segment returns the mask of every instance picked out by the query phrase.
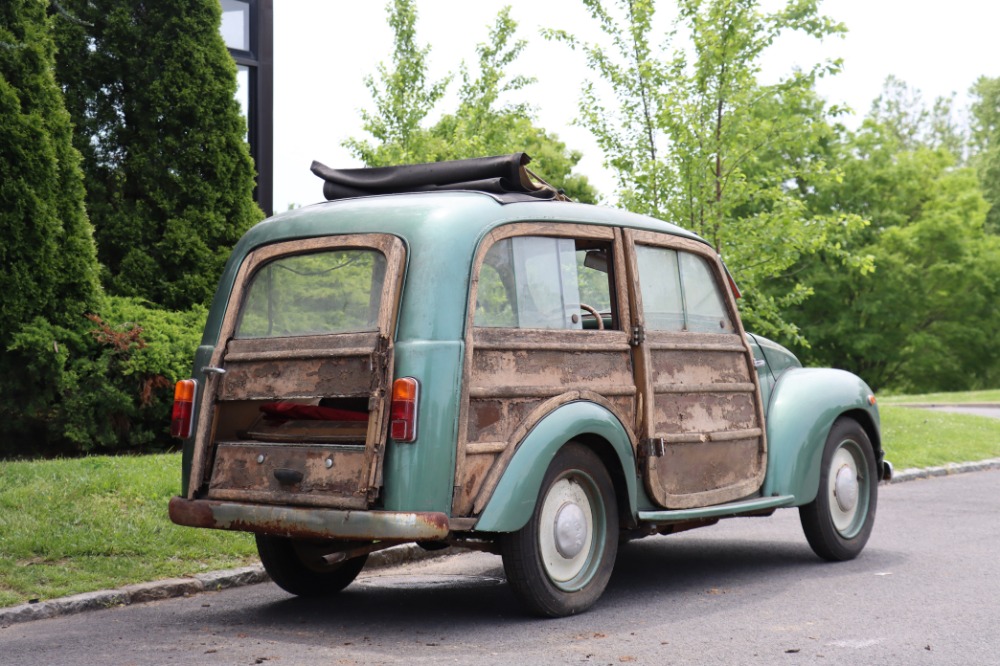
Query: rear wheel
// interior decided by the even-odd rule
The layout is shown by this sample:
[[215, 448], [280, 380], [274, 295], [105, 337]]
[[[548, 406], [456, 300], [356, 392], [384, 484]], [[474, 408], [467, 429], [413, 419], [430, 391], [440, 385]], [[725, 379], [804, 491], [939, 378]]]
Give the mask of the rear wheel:
[[279, 587], [292, 594], [305, 597], [320, 597], [335, 594], [350, 584], [359, 574], [367, 561], [367, 554], [334, 564], [327, 564], [320, 554], [325, 550], [313, 542], [257, 534], [256, 539], [257, 550], [264, 568], [271, 578]]
[[515, 594], [525, 607], [537, 614], [552, 617], [571, 615], [588, 609], [603, 593], [611, 574], [618, 546], [618, 514], [613, 484], [600, 458], [585, 446], [572, 442], [561, 449], [548, 468], [532, 516], [523, 528], [507, 535], [501, 540], [501, 550], [506, 576]]
[[857, 421], [846, 417], [836, 420], [829, 434], [823, 452], [819, 490], [814, 501], [800, 508], [800, 520], [809, 544], [817, 555], [831, 561], [841, 561], [853, 559], [861, 552], [870, 537], [876, 512], [878, 478], [873, 447], [866, 433]]

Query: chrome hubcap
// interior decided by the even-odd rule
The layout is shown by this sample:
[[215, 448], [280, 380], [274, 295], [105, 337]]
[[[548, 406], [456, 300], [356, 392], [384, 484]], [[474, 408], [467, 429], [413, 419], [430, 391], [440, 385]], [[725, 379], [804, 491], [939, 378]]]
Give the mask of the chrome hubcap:
[[568, 559], [576, 557], [583, 549], [586, 542], [587, 530], [586, 518], [582, 509], [576, 503], [566, 502], [557, 510], [554, 527], [555, 548], [561, 556]]
[[859, 485], [856, 473], [849, 465], [843, 465], [836, 474], [835, 489], [835, 495], [837, 503], [842, 511], [849, 512], [853, 510], [857, 504], [859, 489]]
[[867, 478], [864, 455], [859, 449], [859, 445], [851, 440], [845, 440], [835, 452], [829, 468], [828, 482], [829, 504], [832, 521], [835, 528], [845, 538], [853, 538], [861, 528], [867, 516], [869, 484], [873, 482]]
[[539, 548], [542, 562], [551, 580], [558, 586], [572, 589], [583, 582], [578, 577], [587, 576], [595, 537], [594, 507], [587, 491], [575, 477], [564, 477], [553, 484], [542, 501], [539, 528]]

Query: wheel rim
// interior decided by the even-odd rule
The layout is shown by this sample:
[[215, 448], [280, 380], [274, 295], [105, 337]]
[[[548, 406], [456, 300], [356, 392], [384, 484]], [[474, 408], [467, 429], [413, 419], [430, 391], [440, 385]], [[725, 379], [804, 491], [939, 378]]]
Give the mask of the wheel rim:
[[839, 444], [832, 457], [828, 473], [828, 488], [830, 513], [834, 527], [842, 537], [850, 539], [860, 532], [868, 513], [871, 480], [868, 475], [865, 459], [859, 443], [852, 440], [845, 440]]
[[604, 509], [596, 484], [591, 477], [579, 471], [571, 471], [557, 479], [550, 487], [543, 500], [539, 518], [539, 548], [543, 566], [548, 577], [555, 586], [565, 591], [575, 591], [585, 586], [597, 570], [604, 545], [606, 531]]

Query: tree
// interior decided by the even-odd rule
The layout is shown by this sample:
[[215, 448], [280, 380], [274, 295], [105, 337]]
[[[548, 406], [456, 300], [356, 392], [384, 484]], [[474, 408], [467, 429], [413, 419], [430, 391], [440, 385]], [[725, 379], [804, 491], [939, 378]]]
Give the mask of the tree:
[[413, 0], [396, 0], [389, 7], [390, 23], [396, 34], [392, 70], [380, 63], [377, 78], [368, 77], [366, 81], [376, 105], [376, 112], [363, 112], [364, 127], [379, 143], [350, 139], [344, 144], [369, 167], [425, 162], [524, 152], [533, 158], [531, 168], [570, 197], [583, 202], [596, 202], [597, 194], [586, 178], [572, 172], [583, 155], [578, 151], [571, 151], [557, 137], [534, 124], [532, 109], [527, 104], [506, 101], [535, 80], [521, 75], [508, 78], [506, 74], [526, 46], [525, 40], [515, 40], [517, 24], [511, 17], [509, 6], [500, 11], [486, 41], [477, 46], [477, 69], [475, 73], [463, 62], [458, 107], [430, 127], [423, 127], [423, 122], [443, 96], [452, 75], [432, 84], [427, 84], [426, 63], [429, 47], [418, 47], [415, 42], [417, 15]]
[[163, 307], [181, 309], [210, 299], [232, 244], [263, 215], [253, 201], [253, 166], [245, 139], [246, 125], [235, 99], [235, 66], [219, 34], [221, 11], [218, 0], [179, 0], [167, 3], [138, 3], [125, 0], [66, 0], [53, 10], [58, 51], [56, 72], [77, 130], [74, 143], [84, 158], [88, 209], [94, 225], [105, 285], [112, 294], [143, 297]]
[[980, 77], [971, 89], [974, 101], [971, 107], [972, 131], [971, 141], [973, 154], [973, 161], [981, 179], [985, 198], [990, 205], [990, 209], [987, 215], [987, 227], [995, 233], [1000, 233], [1000, 78]]
[[821, 253], [798, 266], [816, 294], [787, 314], [798, 323], [811, 345], [797, 350], [804, 362], [845, 368], [861, 375], [876, 389], [923, 391], [981, 388], [995, 385], [1000, 367], [998, 331], [1000, 315], [993, 304], [1000, 293], [1000, 239], [985, 226], [986, 206], [974, 169], [956, 166], [958, 159], [930, 128], [932, 114], [905, 84], [891, 79], [858, 132], [845, 132], [831, 143], [829, 159], [841, 165], [843, 180], [811, 193], [809, 207], [820, 212], [833, 209], [864, 215], [872, 224], [853, 238], [857, 252], [872, 255], [876, 272], [867, 278], [837, 269], [837, 261]]
[[388, 22], [394, 33], [394, 47], [392, 55], [392, 69], [381, 61], [377, 67], [377, 76], [369, 75], [364, 78], [375, 104], [375, 112], [361, 110], [364, 130], [371, 134], [377, 143], [350, 138], [343, 144], [368, 166], [378, 166], [435, 161], [433, 156], [437, 150], [444, 149], [442, 145], [430, 146], [430, 138], [422, 126], [424, 120], [444, 94], [451, 79], [450, 75], [439, 81], [428, 82], [426, 60], [431, 47], [418, 45], [416, 39], [416, 25], [417, 17], [416, 0], [393, 0], [387, 6]]
[[[98, 268], [91, 227], [85, 213], [83, 180], [79, 165], [80, 157], [72, 145], [70, 120], [52, 72], [54, 64], [54, 46], [44, 5], [36, 0], [11, 0], [0, 5], [0, 238], [0, 405], [0, 423], [11, 432], [35, 434], [61, 396], [48, 372], [61, 372], [84, 332], [85, 314], [96, 310], [99, 301]], [[53, 332], [42, 344], [33, 347], [24, 343], [42, 329]]]
[[[662, 50], [656, 47], [654, 0], [617, 0], [611, 8], [601, 0], [581, 0], [610, 45], [587, 44], [565, 31], [551, 30], [546, 35], [581, 50], [602, 83], [586, 83], [580, 107], [582, 123], [594, 134], [617, 178], [619, 200], [626, 208], [687, 226], [709, 240], [734, 269], [748, 296], [742, 307], [745, 320], [762, 332], [796, 338], [798, 329], [782, 315], [782, 309], [812, 293], [808, 284], [796, 283], [779, 299], [762, 288], [806, 256], [822, 250], [835, 251], [844, 238], [864, 226], [864, 219], [854, 215], [807, 216], [801, 192], [838, 177], [836, 170], [819, 158], [827, 118], [838, 113], [816, 97], [813, 89], [816, 78], [839, 71], [840, 61], [821, 62], [806, 70], [796, 70], [773, 86], [758, 82], [760, 56], [783, 32], [799, 32], [817, 39], [845, 32], [845, 27], [819, 14], [816, 0], [795, 0], [776, 13], [761, 13], [755, 0], [680, 0], [678, 13]], [[840, 252], [841, 263], [852, 269], [870, 270], [868, 259]], [[614, 102], [605, 102], [604, 90], [609, 90]]]
[[17, 329], [39, 315], [61, 325], [69, 325], [94, 307], [98, 296], [97, 265], [91, 228], [83, 208], [84, 190], [79, 157], [71, 142], [71, 123], [52, 73], [54, 50], [44, 6], [35, 0], [13, 0], [0, 7], [0, 237], [0, 295], [3, 315], [0, 319], [0, 354], [6, 349]]

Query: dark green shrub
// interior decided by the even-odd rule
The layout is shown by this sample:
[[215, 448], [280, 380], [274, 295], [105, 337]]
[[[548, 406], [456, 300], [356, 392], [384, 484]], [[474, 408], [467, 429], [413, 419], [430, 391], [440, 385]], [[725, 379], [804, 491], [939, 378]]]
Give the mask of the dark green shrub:
[[98, 313], [88, 315], [79, 330], [56, 326], [39, 317], [24, 327], [14, 340], [9, 353], [24, 370], [17, 378], [7, 378], [2, 387], [9, 397], [0, 404], [0, 414], [6, 433], [0, 441], [0, 454], [12, 457], [32, 457], [118, 451], [137, 452], [163, 451], [173, 446], [168, 431], [174, 382], [188, 375], [207, 312], [200, 306], [179, 313], [152, 308], [137, 299], [107, 297]]

